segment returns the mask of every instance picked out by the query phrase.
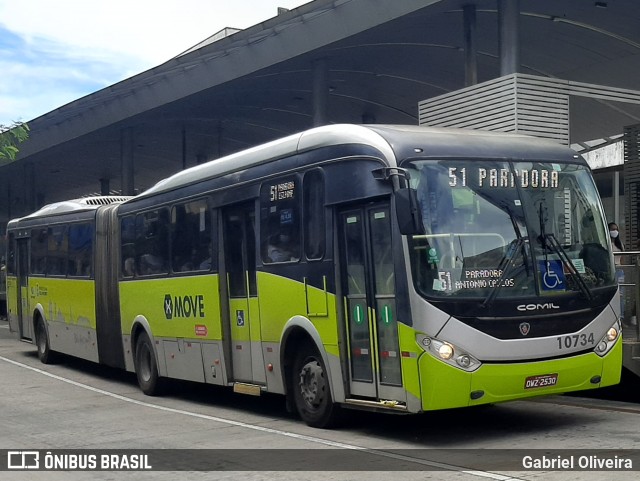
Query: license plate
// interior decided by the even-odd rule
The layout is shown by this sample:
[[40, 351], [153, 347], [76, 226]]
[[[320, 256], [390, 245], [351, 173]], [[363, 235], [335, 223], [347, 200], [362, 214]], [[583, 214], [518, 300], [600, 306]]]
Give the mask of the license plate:
[[535, 376], [531, 376], [526, 378], [524, 388], [527, 389], [532, 389], [545, 387], [556, 386], [558, 378], [558, 373], [553, 374], [541, 375]]

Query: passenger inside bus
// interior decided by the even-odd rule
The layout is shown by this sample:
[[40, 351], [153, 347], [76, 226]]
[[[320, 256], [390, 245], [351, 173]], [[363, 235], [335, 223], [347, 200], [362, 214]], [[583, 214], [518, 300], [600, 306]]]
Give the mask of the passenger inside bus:
[[126, 277], [133, 277], [135, 272], [135, 259], [132, 257], [128, 257], [124, 259], [123, 268], [123, 275]]
[[140, 275], [149, 275], [161, 273], [166, 271], [164, 263], [164, 259], [160, 256], [152, 254], [143, 254], [140, 258]]
[[210, 239], [207, 242], [207, 248], [200, 253], [195, 265], [198, 266], [198, 270], [206, 270], [206, 271], [210, 270], [212, 266], [213, 252], [213, 243]]
[[269, 238], [269, 243], [267, 249], [268, 256], [271, 262], [285, 262], [295, 260], [295, 259], [292, 253], [291, 244], [291, 235], [286, 231], [274, 235]]

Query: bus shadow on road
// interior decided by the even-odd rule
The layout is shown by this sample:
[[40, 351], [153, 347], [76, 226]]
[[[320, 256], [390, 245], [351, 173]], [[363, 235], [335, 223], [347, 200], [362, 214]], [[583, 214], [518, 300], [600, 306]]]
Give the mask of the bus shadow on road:
[[[131, 384], [137, 387], [136, 374], [132, 373], [120, 369], [98, 364], [93, 362], [77, 358], [63, 354], [56, 353], [54, 361], [49, 364], [49, 366], [58, 366], [70, 370], [79, 375], [83, 375], [93, 377], [100, 379], [127, 385]], [[22, 353], [25, 359], [38, 361], [38, 357], [37, 352], [29, 350]], [[47, 371], [59, 375], [63, 374], [53, 372], [52, 368], [45, 368], [42, 364], [39, 366], [32, 361], [27, 364], [29, 364]]]
[[[573, 411], [570, 416], [560, 411], [550, 409], [547, 404], [515, 401], [509, 403], [433, 411], [420, 414], [393, 414], [342, 409], [340, 423], [333, 429], [346, 430], [372, 438], [405, 442], [410, 441], [421, 447], [459, 447], [472, 446], [479, 441], [502, 440], [517, 436], [534, 437], [551, 432], [555, 429], [564, 430], [588, 424], [593, 417]], [[167, 380], [162, 396], [144, 398], [153, 403], [165, 398], [183, 401], [209, 409], [212, 416], [224, 417], [231, 411], [285, 421], [297, 420], [297, 415], [287, 410], [284, 396], [266, 393], [259, 396], [251, 396], [235, 393], [228, 387], [210, 385], [178, 380]], [[61, 355], [55, 364], [84, 377], [94, 377], [96, 381], [105, 380], [127, 390], [137, 387], [136, 374], [68, 356]], [[24, 357], [32, 360], [38, 356], [35, 352], [25, 351]]]
[[522, 439], [523, 436], [529, 439], [545, 436], [556, 430], [569, 431], [574, 427], [584, 427], [592, 418], [575, 412], [571, 416], [549, 409], [548, 405], [541, 404], [537, 406], [531, 403], [514, 401], [510, 403], [494, 404], [464, 408], [442, 410], [413, 415], [382, 415], [378, 413], [359, 412], [352, 415], [347, 423], [350, 429], [363, 435], [402, 442], [410, 441], [421, 447], [442, 448], [460, 448], [477, 446], [477, 442], [484, 442], [494, 440], [503, 441], [510, 438]]
[[[257, 397], [234, 393], [230, 387], [163, 378], [163, 387], [162, 394], [158, 396], [143, 396], [150, 403], [165, 398], [171, 398], [213, 408], [226, 408], [245, 411], [274, 418], [293, 419], [294, 415], [287, 412], [284, 396], [267, 393]], [[74, 380], [78, 381], [77, 376], [95, 378], [96, 383], [91, 383], [92, 387], [98, 387], [99, 381], [107, 381], [127, 390], [132, 389], [139, 390], [135, 373], [125, 371], [121, 369], [98, 364], [93, 362], [57, 353], [56, 360], [50, 366], [57, 366], [73, 372]], [[37, 352], [30, 350], [25, 350], [22, 354], [27, 364], [37, 367], [57, 375], [65, 376], [54, 368], [47, 368], [43, 365], [38, 365]], [[103, 385], [102, 389], [110, 390]]]

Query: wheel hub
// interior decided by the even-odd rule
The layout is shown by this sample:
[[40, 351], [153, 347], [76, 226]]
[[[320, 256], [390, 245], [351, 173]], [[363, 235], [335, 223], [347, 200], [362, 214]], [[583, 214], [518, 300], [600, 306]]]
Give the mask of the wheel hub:
[[300, 380], [299, 385], [302, 398], [308, 405], [315, 407], [319, 406], [323, 401], [325, 390], [325, 380], [323, 371], [321, 365], [315, 360], [304, 365], [300, 373]]

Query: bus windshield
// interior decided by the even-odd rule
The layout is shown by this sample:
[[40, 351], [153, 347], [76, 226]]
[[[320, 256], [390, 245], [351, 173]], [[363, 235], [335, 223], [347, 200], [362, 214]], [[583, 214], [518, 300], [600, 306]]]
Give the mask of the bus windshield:
[[511, 162], [499, 160], [448, 160], [444, 161], [432, 160], [414, 160], [404, 165], [409, 171], [412, 187], [416, 189], [425, 233], [410, 237], [411, 263], [414, 283], [419, 293], [427, 298], [484, 298], [486, 303], [498, 298], [540, 297], [574, 293], [589, 298], [594, 288], [614, 285], [614, 270], [609, 252], [606, 226], [596, 188], [587, 167], [581, 165], [540, 162]]

